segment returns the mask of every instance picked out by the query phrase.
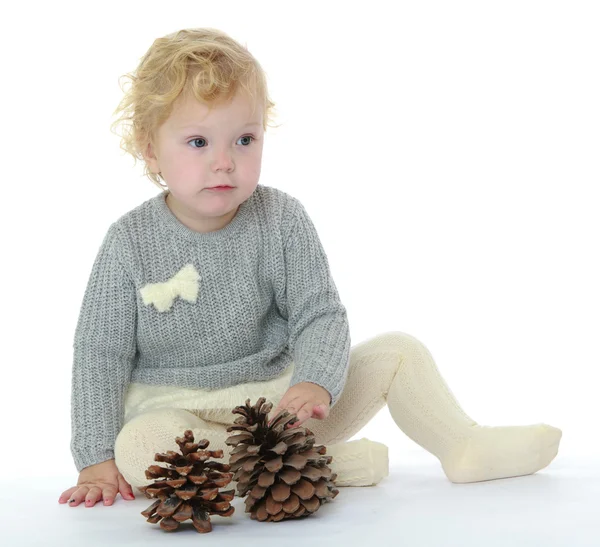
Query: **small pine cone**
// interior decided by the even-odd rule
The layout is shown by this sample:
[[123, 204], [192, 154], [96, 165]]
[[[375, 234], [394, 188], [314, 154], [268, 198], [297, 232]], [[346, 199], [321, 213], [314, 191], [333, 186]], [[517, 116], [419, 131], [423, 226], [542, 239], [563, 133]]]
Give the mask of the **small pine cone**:
[[190, 518], [195, 529], [201, 533], [212, 532], [212, 526], [209, 515], [214, 514], [229, 518], [234, 512], [234, 508], [229, 503], [235, 495], [235, 489], [219, 492], [219, 488], [225, 486], [231, 482], [234, 473], [228, 473], [230, 466], [224, 463], [206, 460], [210, 458], [223, 458], [223, 450], [212, 451], [206, 450], [210, 442], [205, 439], [195, 443], [192, 430], [186, 430], [183, 437], [175, 437], [182, 453], [171, 451], [155, 454], [155, 461], [169, 463], [168, 468], [152, 464], [145, 472], [147, 479], [159, 479], [153, 483], [140, 488], [147, 498], [160, 498], [140, 514], [147, 517], [147, 522], [154, 523], [160, 522], [160, 527], [167, 531], [175, 531], [182, 522]]
[[240, 415], [226, 431], [240, 431], [227, 439], [224, 443], [235, 447], [230, 454], [229, 466], [234, 473], [233, 480], [237, 481], [238, 496], [243, 496], [247, 493], [245, 512], [250, 512], [252, 519], [263, 521], [278, 521], [310, 515], [318, 510], [322, 504], [336, 497], [339, 492], [335, 487], [336, 475], [327, 464], [331, 463], [333, 456], [323, 456], [326, 452], [326, 446], [314, 446], [315, 436], [308, 428], [300, 427], [284, 429], [287, 424], [297, 421], [296, 415], [283, 410], [274, 418], [272, 424], [268, 426], [268, 414], [274, 405], [261, 396], [253, 407], [248, 398], [244, 406], [235, 407], [231, 412]]

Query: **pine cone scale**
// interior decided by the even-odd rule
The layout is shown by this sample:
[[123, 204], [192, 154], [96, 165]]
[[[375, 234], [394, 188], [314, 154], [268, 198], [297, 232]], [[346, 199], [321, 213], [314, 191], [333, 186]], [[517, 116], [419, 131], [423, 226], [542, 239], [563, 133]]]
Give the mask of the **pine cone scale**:
[[243, 441], [252, 439], [253, 436], [252, 433], [246, 433], [248, 434], [243, 433], [243, 434], [236, 435], [229, 438], [228, 442], [226, 442], [226, 444], [231, 445], [237, 445], [238, 443]]
[[269, 516], [269, 515], [266, 509], [265, 503], [261, 503], [258, 507], [255, 512], [255, 514], [258, 519], [258, 520], [262, 521], [266, 520]]
[[289, 498], [291, 491], [290, 486], [284, 483], [278, 483], [271, 488], [271, 494], [274, 500], [278, 502], [283, 502]]
[[179, 508], [171, 517], [178, 522], [182, 522], [191, 518], [192, 516], [192, 508], [189, 503], [183, 502]]
[[145, 472], [146, 478], [151, 479], [163, 477], [173, 478], [172, 477], [176, 476], [171, 470], [157, 465], [151, 465]]
[[261, 473], [258, 478], [258, 485], [263, 487], [267, 487], [272, 485], [274, 483], [275, 479], [275, 474], [276, 473], [267, 471], [262, 473]]
[[202, 499], [208, 501], [213, 500], [218, 496], [219, 492], [218, 488], [209, 488], [211, 489], [203, 490], [203, 492], [198, 496]]
[[164, 517], [160, 522], [160, 527], [167, 531], [172, 531], [176, 530], [179, 526], [179, 523], [176, 521], [171, 517]]
[[270, 472], [276, 472], [280, 470], [283, 466], [283, 460], [281, 456], [278, 456], [278, 457], [268, 461], [265, 464], [265, 468]]
[[290, 513], [292, 514], [296, 512], [300, 506], [300, 500], [298, 496], [293, 492], [283, 503], [283, 509], [286, 513]]
[[188, 500], [195, 496], [199, 490], [198, 486], [192, 483], [188, 483], [173, 491], [177, 496], [183, 500]]
[[204, 510], [199, 507], [192, 507], [192, 523], [197, 531], [201, 533], [206, 533], [212, 531], [212, 526], [210, 521], [208, 511]]
[[186, 465], [178, 467], [175, 467], [175, 471], [181, 475], [184, 476], [188, 475], [193, 469], [193, 464], [189, 464], [191, 465]]
[[244, 462], [242, 466], [242, 469], [247, 472], [251, 472], [254, 468], [255, 467], [255, 463], [259, 461], [260, 460], [262, 456], [258, 455], [254, 456], [252, 456], [244, 460]]
[[298, 470], [304, 469], [309, 459], [305, 455], [298, 453], [294, 453], [288, 458], [284, 461], [285, 465], [292, 467]]
[[312, 513], [312, 512], [316, 511], [320, 504], [319, 498], [316, 496], [314, 496], [308, 500], [304, 500], [300, 498], [300, 502], [308, 511]]
[[285, 483], [289, 485], [294, 484], [300, 480], [301, 474], [299, 470], [292, 468], [287, 468], [278, 475]]
[[186, 478], [181, 478], [183, 479], [170, 479], [165, 481], [165, 485], [167, 485], [170, 487], [175, 488], [179, 488], [186, 484], [187, 480]]
[[302, 478], [300, 481], [291, 487], [291, 491], [295, 494], [302, 500], [306, 500], [312, 498], [315, 492], [314, 486], [308, 481]]
[[156, 511], [157, 514], [163, 517], [168, 517], [172, 516], [181, 504], [183, 503], [182, 500], [173, 498], [166, 498], [158, 507]]
[[279, 455], [284, 455], [288, 448], [288, 446], [286, 442], [282, 440], [274, 447], [269, 450]]
[[309, 479], [313, 481], [315, 481], [321, 478], [322, 477], [322, 473], [320, 469], [319, 468], [311, 467], [305, 467], [301, 472], [302, 476]]
[[272, 495], [269, 495], [266, 499], [266, 511], [271, 515], [276, 515], [281, 512], [283, 507], [282, 503], [278, 502], [273, 499]]
[[150, 506], [145, 510], [141, 512], [142, 515], [146, 517], [150, 517], [151, 515], [155, 514], [157, 508], [162, 502], [162, 500], [158, 499], [160, 500], [157, 500]]
[[255, 485], [252, 489], [250, 493], [252, 497], [258, 499], [262, 498], [265, 494], [267, 488], [259, 486], [260, 485]]

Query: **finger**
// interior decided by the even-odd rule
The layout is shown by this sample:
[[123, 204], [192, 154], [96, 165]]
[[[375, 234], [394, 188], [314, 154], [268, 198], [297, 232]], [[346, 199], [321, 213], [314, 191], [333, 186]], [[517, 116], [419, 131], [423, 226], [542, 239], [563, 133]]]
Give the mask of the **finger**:
[[329, 414], [329, 409], [327, 405], [321, 404], [319, 404], [314, 406], [313, 411], [313, 416], [318, 419], [325, 419]]
[[72, 493], [76, 491], [78, 489], [78, 485], [63, 492], [59, 498], [59, 503], [66, 503], [69, 499], [70, 501], [71, 497]]
[[85, 503], [86, 507], [90, 507], [94, 506], [97, 501], [101, 498], [101, 489], [96, 486], [92, 486], [85, 497]]
[[69, 500], [69, 505], [73, 507], [74, 506], [78, 506], [85, 497], [89, 488], [85, 486], [78, 486], [77, 490], [72, 494]]
[[124, 499], [129, 500], [135, 499], [132, 487], [125, 480], [123, 476], [119, 472], [118, 478], [119, 486], [119, 490], [121, 495]]
[[308, 403], [303, 406], [300, 409], [296, 414], [298, 421], [297, 421], [288, 427], [299, 427], [303, 423], [309, 418], [311, 417], [312, 413], [312, 404]]
[[303, 404], [300, 400], [296, 399], [286, 405], [286, 410], [291, 414], [297, 414], [300, 408], [302, 408]]
[[111, 485], [103, 488], [102, 495], [104, 501], [104, 505], [112, 505], [116, 496], [117, 490], [117, 488]]

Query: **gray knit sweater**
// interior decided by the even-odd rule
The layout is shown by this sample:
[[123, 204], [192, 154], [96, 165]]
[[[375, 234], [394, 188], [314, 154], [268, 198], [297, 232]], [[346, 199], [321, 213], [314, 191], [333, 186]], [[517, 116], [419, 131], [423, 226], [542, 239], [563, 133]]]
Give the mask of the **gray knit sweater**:
[[278, 189], [259, 184], [228, 225], [217, 231], [202, 233], [189, 229], [176, 218], [165, 203], [166, 191], [142, 203], [111, 224], [98, 252], [86, 288], [75, 333], [72, 376], [71, 449], [77, 470], [113, 458], [115, 440], [123, 425], [124, 399], [129, 382], [201, 388], [212, 390], [247, 382], [268, 380], [281, 375], [293, 360], [295, 367], [290, 386], [307, 380], [328, 389], [334, 406], [346, 382], [351, 342], [346, 310], [339, 297], [324, 250], [312, 222], [300, 200]]

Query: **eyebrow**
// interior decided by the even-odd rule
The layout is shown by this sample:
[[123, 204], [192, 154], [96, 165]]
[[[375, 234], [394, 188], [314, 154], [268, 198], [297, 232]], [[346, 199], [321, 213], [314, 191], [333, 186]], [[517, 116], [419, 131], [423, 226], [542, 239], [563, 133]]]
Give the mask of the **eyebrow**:
[[[199, 129], [204, 130], [209, 129], [211, 128], [203, 127], [205, 126], [190, 124], [192, 125], [180, 126], [179, 125], [178, 130], [184, 130]], [[244, 126], [242, 127], [247, 127], [256, 126], [261, 127], [259, 126], [263, 125], [257, 122], [250, 122], [252, 123], [248, 123]]]

